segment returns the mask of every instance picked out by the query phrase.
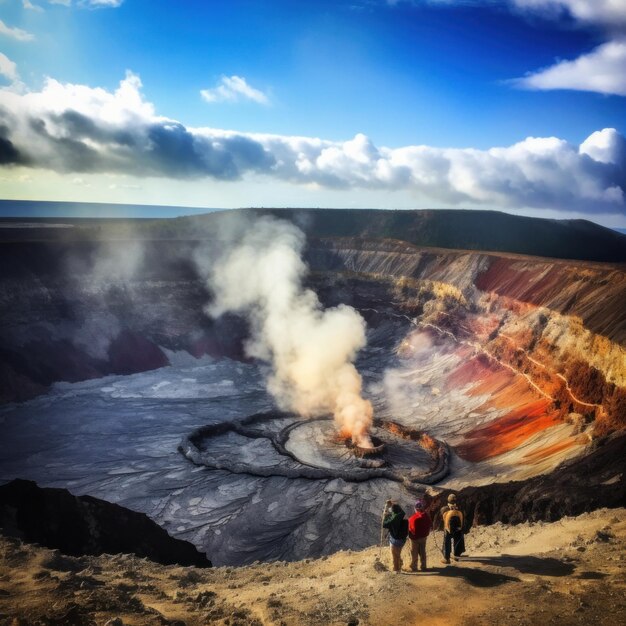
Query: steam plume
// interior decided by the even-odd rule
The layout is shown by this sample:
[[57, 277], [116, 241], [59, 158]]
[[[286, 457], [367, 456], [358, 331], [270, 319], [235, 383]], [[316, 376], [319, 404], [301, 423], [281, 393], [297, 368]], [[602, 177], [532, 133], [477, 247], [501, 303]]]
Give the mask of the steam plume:
[[361, 396], [362, 380], [353, 363], [357, 353], [366, 343], [364, 320], [353, 308], [343, 305], [323, 310], [315, 293], [303, 287], [302, 280], [308, 269], [301, 257], [305, 235], [293, 224], [268, 218], [259, 218], [242, 232], [237, 242], [225, 248], [209, 269], [209, 284], [215, 296], [214, 302], [207, 307], [207, 313], [215, 317], [228, 311], [244, 314], [251, 324], [251, 337], [246, 345], [247, 354], [271, 363], [272, 372], [267, 381], [267, 388], [282, 409], [294, 411], [306, 417], [331, 413], [342, 433], [361, 445], [371, 445], [367, 434], [372, 421], [372, 405]]

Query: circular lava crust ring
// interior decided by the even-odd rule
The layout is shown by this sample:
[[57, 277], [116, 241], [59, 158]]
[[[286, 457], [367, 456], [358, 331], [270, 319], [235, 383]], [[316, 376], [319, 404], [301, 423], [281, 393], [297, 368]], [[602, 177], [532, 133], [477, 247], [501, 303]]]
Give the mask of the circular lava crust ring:
[[[294, 418], [293, 414], [276, 411], [269, 411], [254, 414], [241, 419], [202, 426], [196, 429], [181, 440], [178, 449], [188, 460], [198, 466], [227, 471], [231, 473], [265, 477], [277, 476], [291, 478], [322, 479], [342, 479], [348, 482], [362, 482], [376, 478], [383, 478], [402, 483], [406, 488], [419, 490], [424, 485], [436, 484], [449, 474], [451, 452], [447, 443], [432, 437], [423, 431], [414, 430], [392, 421], [375, 419], [374, 426], [387, 430], [395, 435], [415, 442], [429, 453], [431, 460], [430, 468], [426, 471], [411, 470], [401, 471], [373, 464], [363, 458], [360, 468], [328, 468], [305, 463], [285, 447], [293, 428], [303, 425], [301, 420], [288, 425], [276, 433], [269, 433], [254, 427], [259, 423], [282, 418]], [[268, 467], [258, 467], [232, 459], [217, 458], [201, 448], [201, 442], [231, 432], [250, 438], [264, 438], [269, 440], [276, 451], [298, 463], [301, 467], [293, 468], [276, 466]], [[306, 421], [331, 421], [332, 417], [325, 417], [310, 418]]]

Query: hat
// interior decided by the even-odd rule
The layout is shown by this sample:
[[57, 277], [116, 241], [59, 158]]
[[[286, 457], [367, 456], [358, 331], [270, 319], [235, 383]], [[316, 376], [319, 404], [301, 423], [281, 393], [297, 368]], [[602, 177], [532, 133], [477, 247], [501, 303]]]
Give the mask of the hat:
[[447, 501], [450, 503], [456, 502], [456, 495], [452, 493], [448, 495]]

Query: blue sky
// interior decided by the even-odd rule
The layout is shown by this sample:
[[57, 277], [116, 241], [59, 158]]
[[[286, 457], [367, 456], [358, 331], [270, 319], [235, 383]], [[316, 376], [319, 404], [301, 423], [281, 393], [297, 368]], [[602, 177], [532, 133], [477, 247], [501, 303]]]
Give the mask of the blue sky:
[[[0, 169], [0, 197], [11, 198], [223, 206], [290, 206], [486, 207], [554, 217], [587, 217], [611, 225], [625, 225], [626, 44], [626, 1], [590, 0], [586, 11], [583, 0], [425, 0], [403, 1], [368, 0], [151, 2], [147, 0], [87, 0], [53, 4], [44, 0], [1, 0], [0, 5], [0, 72], [4, 73], [0, 104], [7, 112], [5, 137], [22, 157], [8, 158]], [[155, 164], [151, 145], [132, 140], [138, 151], [129, 167], [121, 162], [127, 144], [93, 146], [103, 135], [86, 137], [83, 123], [71, 148], [56, 141], [78, 131], [75, 123], [52, 129], [55, 145], [38, 145], [43, 138], [19, 129], [25, 111], [58, 126], [60, 110], [79, 112], [97, 127], [136, 123], [153, 129], [157, 119], [177, 121], [186, 133], [176, 144], [180, 159], [202, 160], [205, 166], [180, 167], [169, 153]], [[92, 106], [92, 95], [115, 94], [129, 70], [134, 77], [126, 91], [137, 94], [117, 103], [125, 112], [108, 120], [102, 106]], [[305, 164], [293, 136], [323, 141], [321, 148], [307, 144]], [[568, 145], [530, 144], [511, 150], [529, 137], [553, 138]], [[244, 153], [224, 140], [224, 130], [235, 131], [246, 145]], [[215, 154], [207, 155], [207, 143], [220, 142], [219, 160], [233, 162], [215, 169]], [[88, 168], [78, 153], [92, 149], [100, 155]], [[417, 154], [385, 152], [415, 146], [428, 147]], [[208, 140], [194, 129], [216, 129]], [[502, 156], [490, 154], [492, 148], [510, 149]], [[532, 171], [539, 159], [546, 175]], [[134, 166], [149, 154], [147, 167]], [[46, 80], [61, 86], [54, 94]], [[136, 116], [137, 97], [141, 98], [141, 115]], [[459, 150], [450, 155], [440, 150], [448, 148]], [[61, 88], [70, 84], [83, 90]]]

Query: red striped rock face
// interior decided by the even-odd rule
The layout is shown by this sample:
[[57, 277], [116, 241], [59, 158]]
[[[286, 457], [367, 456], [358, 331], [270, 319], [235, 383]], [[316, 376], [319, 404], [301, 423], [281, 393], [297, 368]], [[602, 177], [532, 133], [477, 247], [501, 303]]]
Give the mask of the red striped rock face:
[[[525, 442], [534, 435], [546, 429], [559, 423], [559, 415], [557, 411], [550, 409], [550, 402], [544, 399], [521, 405], [508, 411], [504, 416], [500, 417], [486, 425], [473, 429], [466, 434], [466, 441], [457, 446], [457, 452], [462, 458], [474, 462], [482, 461], [513, 450]], [[532, 459], [535, 452], [529, 455]]]

